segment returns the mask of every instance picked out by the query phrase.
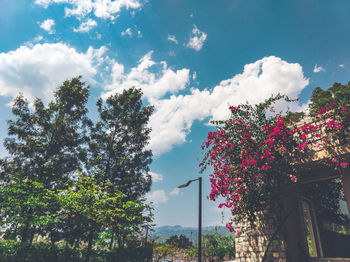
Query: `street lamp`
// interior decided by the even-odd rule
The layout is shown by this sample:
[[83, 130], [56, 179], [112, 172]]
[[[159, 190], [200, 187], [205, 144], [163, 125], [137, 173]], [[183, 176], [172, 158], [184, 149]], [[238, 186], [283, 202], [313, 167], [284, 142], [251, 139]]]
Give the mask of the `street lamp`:
[[185, 184], [178, 186], [178, 188], [184, 188], [188, 186], [194, 181], [199, 181], [199, 206], [198, 225], [198, 262], [202, 262], [202, 251], [201, 253], [202, 247], [202, 177], [198, 177], [197, 179], [190, 180], [185, 183]]

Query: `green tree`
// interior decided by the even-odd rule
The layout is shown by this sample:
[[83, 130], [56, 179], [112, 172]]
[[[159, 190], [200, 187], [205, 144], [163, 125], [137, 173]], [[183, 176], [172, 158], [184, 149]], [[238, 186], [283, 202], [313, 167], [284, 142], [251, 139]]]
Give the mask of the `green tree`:
[[350, 100], [350, 82], [344, 85], [340, 83], [335, 82], [331, 87], [326, 90], [324, 90], [320, 87], [316, 87], [313, 91], [310, 100], [311, 102], [309, 106], [310, 108], [310, 113], [312, 114], [316, 114], [319, 109], [326, 107], [331, 106], [331, 104], [336, 103], [345, 105], [349, 105], [348, 104]]
[[[208, 262], [217, 261], [222, 261], [225, 259], [231, 259], [235, 257], [235, 238], [233, 234], [228, 235], [216, 232], [211, 232], [202, 235], [202, 254], [204, 261], [210, 261]], [[197, 245], [187, 250], [186, 256], [190, 258], [197, 258]]]
[[90, 155], [89, 168], [90, 172], [96, 174], [101, 181], [109, 179], [113, 186], [128, 196], [131, 200], [135, 200], [142, 196], [150, 190], [151, 179], [148, 173], [150, 164], [152, 160], [152, 152], [146, 148], [149, 140], [149, 136], [151, 129], [147, 126], [149, 118], [153, 111], [153, 106], [143, 106], [141, 98], [143, 93], [139, 89], [131, 88], [124, 91], [120, 94], [111, 95], [104, 103], [100, 98], [97, 103], [99, 115], [99, 120], [92, 129], [90, 146], [89, 149]]
[[[82, 164], [86, 158], [86, 145], [88, 126], [92, 124], [86, 115], [87, 111], [86, 104], [89, 94], [89, 88], [77, 77], [63, 83], [54, 94], [54, 99], [46, 107], [41, 99], [35, 99], [31, 111], [28, 101], [21, 95], [15, 98], [12, 108], [12, 112], [15, 118], [8, 121], [8, 133], [9, 137], [5, 139], [4, 145], [10, 156], [0, 161], [0, 169], [3, 170], [1, 179], [3, 183], [12, 183], [14, 174], [21, 177], [20, 180], [27, 181], [34, 181], [38, 183], [42, 183], [47, 190], [56, 190], [61, 189], [69, 180], [69, 176], [77, 170], [82, 169]], [[57, 231], [52, 224], [47, 224], [45, 228], [41, 227], [42, 233], [50, 232], [51, 238], [56, 235]], [[59, 208], [56, 202], [48, 203], [49, 212], [53, 214], [57, 212]], [[23, 227], [28, 228], [28, 232], [33, 231], [33, 225], [28, 224]], [[23, 240], [29, 237], [22, 236]]]
[[63, 210], [59, 214], [62, 220], [65, 220], [68, 227], [64, 230], [71, 237], [79, 241], [84, 235], [73, 235], [77, 230], [71, 231], [69, 230], [73, 228], [71, 222], [79, 228], [78, 232], [82, 232], [86, 233], [85, 238], [88, 244], [87, 249], [86, 261], [89, 261], [93, 240], [103, 227], [107, 227], [111, 226], [111, 221], [115, 221], [120, 217], [124, 217], [127, 215], [126, 211], [128, 206], [134, 204], [125, 200], [125, 196], [121, 192], [115, 191], [111, 192], [108, 188], [108, 183], [98, 183], [94, 177], [85, 177], [81, 176], [78, 180], [73, 182], [73, 184], [66, 189], [61, 191], [57, 194], [58, 200]]
[[100, 99], [97, 103], [100, 118], [95, 125], [88, 119], [86, 105], [90, 90], [78, 77], [64, 82], [55, 92], [53, 101], [46, 105], [38, 98], [31, 105], [21, 94], [15, 99], [12, 109], [14, 119], [8, 121], [8, 131], [9, 137], [5, 139], [5, 145], [10, 155], [0, 161], [0, 207], [1, 225], [6, 226], [8, 236], [15, 238], [19, 235], [22, 241], [32, 240], [34, 233], [50, 236], [52, 248], [58, 240], [65, 238], [67, 245], [76, 248], [83, 241], [87, 242], [87, 259], [88, 261], [93, 243], [103, 232], [111, 232], [110, 249], [116, 236], [119, 249], [132, 242], [131, 240], [152, 222], [152, 215], [146, 215], [150, 207], [144, 204], [143, 195], [150, 190], [151, 179], [148, 173], [152, 155], [151, 151], [146, 149], [149, 137], [150, 129], [147, 124], [154, 107], [142, 105], [142, 94], [140, 90], [132, 88], [110, 97], [104, 102]]
[[0, 225], [6, 229], [5, 235], [9, 238], [15, 238], [18, 234], [22, 242], [28, 241], [32, 242], [34, 234], [37, 230], [39, 228], [53, 221], [56, 217], [52, 217], [49, 211], [50, 205], [49, 206], [51, 196], [50, 192], [46, 189], [42, 183], [34, 181], [28, 179], [22, 180], [22, 176], [17, 173], [12, 176], [12, 181], [9, 183], [0, 187], [0, 198], [1, 214], [2, 218], [0, 222]]
[[12, 110], [16, 120], [8, 120], [8, 133], [10, 137], [5, 139], [4, 145], [8, 151], [10, 156], [1, 163], [8, 176], [17, 172], [25, 178], [38, 179], [47, 185], [51, 185], [54, 188], [58, 188], [68, 180], [68, 175], [72, 172], [81, 169], [81, 161], [84, 160], [86, 153], [84, 147], [87, 137], [86, 138], [87, 127], [90, 122], [86, 115], [87, 111], [86, 104], [89, 94], [89, 87], [85, 87], [78, 77], [63, 83], [57, 90], [54, 95], [54, 100], [46, 106], [40, 99], [35, 99], [32, 112], [24, 96], [20, 95], [15, 99]]
[[170, 236], [169, 239], [165, 240], [167, 241], [165, 242], [173, 245], [179, 248], [186, 249], [192, 246], [192, 242], [184, 235], [181, 234], [180, 236], [176, 235]]

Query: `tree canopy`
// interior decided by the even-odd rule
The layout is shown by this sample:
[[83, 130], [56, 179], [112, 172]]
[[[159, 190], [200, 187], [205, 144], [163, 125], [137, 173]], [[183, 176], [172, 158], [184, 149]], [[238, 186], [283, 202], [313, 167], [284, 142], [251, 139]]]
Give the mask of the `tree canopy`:
[[63, 82], [56, 90], [52, 101], [46, 104], [39, 98], [30, 104], [21, 94], [14, 100], [12, 108], [13, 119], [8, 120], [8, 135], [4, 143], [9, 155], [0, 161], [0, 209], [1, 225], [6, 231], [5, 237], [13, 239], [19, 238], [24, 242], [32, 242], [35, 234], [50, 237], [52, 246], [58, 241], [64, 240], [67, 246], [78, 248], [82, 241], [87, 243], [86, 261], [88, 261], [94, 241], [100, 237], [102, 233], [109, 232], [110, 240], [108, 245], [111, 249], [117, 243], [121, 249], [129, 242], [134, 242], [134, 238], [153, 220], [149, 205], [145, 204], [144, 196], [149, 191], [152, 182], [149, 173], [149, 166], [152, 160], [152, 151], [146, 148], [151, 130], [147, 125], [154, 107], [142, 105], [142, 91], [133, 87], [108, 97], [104, 102], [101, 98], [97, 102], [98, 119], [93, 122], [88, 116], [87, 104], [89, 97], [89, 87], [82, 82], [80, 76]]

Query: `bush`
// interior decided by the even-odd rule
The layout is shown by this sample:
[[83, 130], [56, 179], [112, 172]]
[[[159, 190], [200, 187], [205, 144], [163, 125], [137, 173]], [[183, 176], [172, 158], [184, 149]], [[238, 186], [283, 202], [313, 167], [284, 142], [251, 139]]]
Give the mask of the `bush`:
[[[85, 249], [76, 249], [61, 247], [53, 247], [48, 243], [40, 242], [32, 244], [13, 241], [0, 241], [0, 262], [48, 262], [46, 261], [55, 262], [81, 262], [85, 261]], [[94, 262], [138, 262], [151, 260], [153, 249], [150, 247], [133, 247], [121, 249], [116, 248], [112, 250], [92, 250], [90, 260]]]

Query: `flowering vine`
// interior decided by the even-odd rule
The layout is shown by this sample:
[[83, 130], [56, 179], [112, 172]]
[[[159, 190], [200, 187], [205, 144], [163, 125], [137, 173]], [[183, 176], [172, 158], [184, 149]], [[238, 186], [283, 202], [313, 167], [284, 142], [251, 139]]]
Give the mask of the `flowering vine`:
[[[217, 206], [230, 208], [235, 220], [248, 219], [253, 226], [258, 211], [262, 211], [268, 206], [273, 206], [278, 198], [279, 190], [282, 183], [294, 183], [298, 181], [298, 170], [295, 165], [309, 153], [316, 152], [325, 154], [329, 163], [336, 169], [347, 167], [349, 163], [340, 156], [335, 154], [333, 149], [349, 136], [349, 107], [335, 103], [326, 108], [320, 109], [316, 115], [304, 119], [304, 124], [290, 117], [275, 113], [272, 106], [275, 102], [281, 99], [291, 102], [287, 96], [277, 95], [256, 106], [252, 106], [248, 104], [242, 104], [236, 107], [230, 106], [231, 117], [224, 121], [213, 121], [217, 126], [216, 131], [208, 133], [207, 140], [201, 146], [206, 152], [203, 162], [199, 164], [202, 172], [209, 166], [213, 166], [213, 172], [210, 176], [211, 188], [209, 198], [214, 201], [221, 196], [225, 200]], [[231, 231], [235, 230], [231, 221], [226, 226]], [[267, 109], [273, 112], [273, 116], [267, 116]]]

